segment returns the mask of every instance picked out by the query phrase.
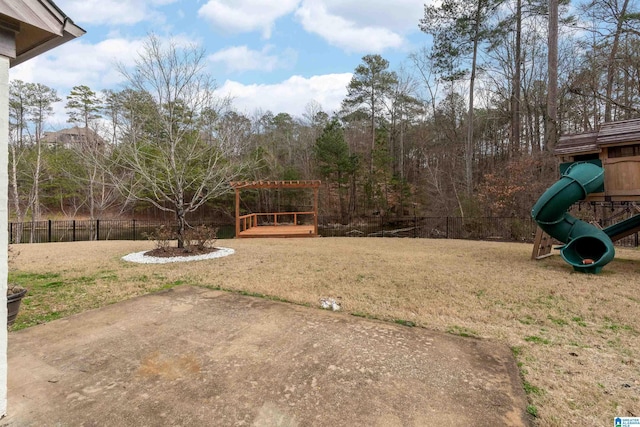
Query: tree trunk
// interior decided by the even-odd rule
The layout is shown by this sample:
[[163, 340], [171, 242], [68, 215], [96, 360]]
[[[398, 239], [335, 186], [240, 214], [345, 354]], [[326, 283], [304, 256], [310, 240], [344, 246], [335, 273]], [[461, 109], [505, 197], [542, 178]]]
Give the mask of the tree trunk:
[[339, 206], [341, 218], [341, 223], [345, 223], [347, 216], [347, 207], [345, 201], [345, 190], [349, 191], [344, 187], [342, 181], [342, 174], [338, 172], [337, 176], [338, 188]]
[[608, 58], [607, 67], [607, 79], [604, 119], [605, 123], [614, 120], [612, 116], [612, 107], [613, 85], [617, 68], [616, 63], [616, 59], [619, 47], [619, 42], [623, 24], [626, 17], [626, 12], [629, 0], [624, 0], [622, 8], [620, 11], [617, 21], [616, 29]]
[[356, 210], [356, 191], [357, 187], [356, 182], [356, 175], [354, 172], [351, 176], [350, 181], [351, 185], [349, 203], [349, 221], [354, 214], [355, 214]]
[[11, 184], [14, 202], [14, 208], [18, 226], [17, 226], [13, 236], [14, 240], [14, 243], [21, 243], [23, 225], [24, 217], [21, 209], [20, 202], [20, 198], [18, 188], [17, 166], [18, 158], [17, 160], [16, 149], [15, 144], [10, 144], [10, 152], [12, 157]]
[[558, 133], [557, 113], [558, 91], [558, 0], [549, 0], [548, 44], [548, 85], [547, 102], [546, 129], [545, 148], [549, 151], [553, 151], [556, 144]]
[[89, 199], [90, 221], [91, 227], [89, 239], [94, 241], [97, 236], [94, 234], [95, 230], [93, 228], [93, 222], [95, 218], [95, 204], [94, 183], [93, 174], [90, 174], [89, 185]]
[[370, 165], [370, 174], [373, 175], [374, 163], [375, 139], [376, 139], [375, 124], [375, 89], [372, 85], [371, 94], [371, 131], [372, 135], [371, 138]]
[[41, 146], [40, 139], [38, 135], [38, 131], [36, 129], [36, 148], [37, 152], [36, 159], [36, 164], [33, 179], [33, 185], [31, 201], [31, 211], [32, 215], [31, 222], [31, 228], [30, 243], [34, 243], [35, 231], [36, 229], [35, 222], [40, 220], [40, 215], [39, 188], [40, 173], [41, 171]]
[[181, 249], [185, 247], [185, 236], [186, 222], [184, 209], [181, 207], [176, 208], [176, 218], [178, 227], [177, 234], [177, 246]]
[[473, 185], [473, 152], [474, 142], [473, 138], [474, 130], [474, 91], [477, 63], [477, 57], [480, 34], [479, 28], [480, 26], [480, 19], [482, 4], [483, 0], [478, 0], [474, 26], [474, 32], [473, 49], [470, 81], [469, 90], [469, 103], [465, 157], [465, 182], [466, 194], [469, 195], [472, 193]]
[[512, 151], [517, 153], [520, 149], [520, 137], [521, 133], [520, 112], [520, 104], [521, 68], [521, 43], [522, 21], [522, 0], [517, 0], [516, 11], [516, 29], [515, 52], [515, 64], [512, 85], [511, 110], [511, 137]]

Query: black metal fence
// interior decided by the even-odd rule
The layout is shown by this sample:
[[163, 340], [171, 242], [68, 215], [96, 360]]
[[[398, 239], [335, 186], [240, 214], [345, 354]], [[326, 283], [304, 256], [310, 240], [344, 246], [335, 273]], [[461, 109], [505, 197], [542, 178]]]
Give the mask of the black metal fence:
[[[357, 219], [345, 224], [337, 217], [321, 216], [318, 221], [319, 235], [326, 237], [387, 237], [432, 238], [533, 242], [537, 225], [531, 218], [511, 217], [484, 217], [472, 218], [450, 217], [406, 217], [402, 218], [377, 216]], [[135, 220], [53, 220], [17, 223], [9, 222], [9, 242], [14, 243], [64, 242], [96, 240], [147, 240], [148, 236], [161, 226], [172, 227], [176, 224], [171, 222]], [[218, 228], [218, 239], [234, 238], [235, 234], [235, 224], [228, 222], [208, 222], [204, 221], [192, 224]], [[639, 237], [637, 233], [615, 243], [620, 246], [639, 247]]]
[[442, 238], [455, 239], [514, 241], [533, 241], [537, 225], [531, 218], [501, 217], [483, 217], [473, 218], [451, 217], [406, 217], [402, 218], [372, 217], [354, 220], [348, 224], [341, 224], [338, 218], [322, 217], [319, 222], [319, 233], [323, 236], [380, 237]]
[[[102, 240], [147, 240], [150, 234], [162, 226], [174, 227], [175, 223], [140, 220], [104, 220], [51, 220], [19, 223], [9, 222], [9, 242], [14, 243], [72, 242], [77, 241]], [[233, 238], [235, 233], [235, 226], [210, 222], [202, 222], [192, 225], [204, 225], [218, 228], [218, 238]]]

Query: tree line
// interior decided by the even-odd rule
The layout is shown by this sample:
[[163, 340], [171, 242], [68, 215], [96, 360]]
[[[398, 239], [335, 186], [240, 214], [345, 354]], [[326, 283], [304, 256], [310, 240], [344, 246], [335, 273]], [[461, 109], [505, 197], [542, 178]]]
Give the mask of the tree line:
[[[439, 5], [427, 6], [415, 22], [425, 34], [425, 48], [411, 53], [403, 64], [392, 65], [379, 54], [366, 55], [355, 69], [339, 111], [327, 112], [312, 100], [301, 117], [270, 111], [238, 112], [230, 99], [216, 98], [214, 77], [205, 72], [204, 51], [196, 46], [164, 45], [151, 34], [134, 68], [118, 67], [127, 80], [126, 89], [97, 91], [83, 85], [75, 86], [65, 101], [69, 123], [89, 131], [75, 144], [42, 143], [54, 103], [60, 100], [55, 90], [44, 85], [13, 80], [10, 87], [10, 212], [15, 221], [38, 220], [45, 215], [60, 214], [71, 217], [82, 214], [92, 218], [131, 213], [145, 205], [172, 212], [182, 230], [189, 215], [203, 209], [231, 212], [234, 204], [226, 197], [229, 180], [322, 179], [321, 210], [345, 222], [374, 213], [390, 216], [525, 216], [543, 189], [556, 179], [556, 162], [551, 152], [559, 134], [594, 130], [600, 123], [637, 117], [640, 110], [640, 9], [631, 0], [590, 0], [574, 4], [564, 0], [443, 0]], [[263, 190], [245, 197], [243, 210], [267, 211], [306, 203], [304, 194], [283, 195]], [[554, 27], [558, 30], [558, 45], [548, 41]], [[557, 74], [557, 90], [548, 82]], [[553, 5], [558, 7], [558, 19], [554, 22]], [[548, 59], [557, 54], [557, 65]]]

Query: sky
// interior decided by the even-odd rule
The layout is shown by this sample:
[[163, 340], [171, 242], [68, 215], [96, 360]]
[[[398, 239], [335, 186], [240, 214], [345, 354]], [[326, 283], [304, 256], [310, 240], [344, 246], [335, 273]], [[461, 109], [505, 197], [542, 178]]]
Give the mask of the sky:
[[56, 4], [79, 26], [87, 31], [85, 35], [60, 47], [11, 69], [9, 78], [44, 84], [55, 89], [63, 100], [54, 106], [53, 127], [65, 127], [64, 101], [73, 86], [86, 85], [96, 92], [106, 89], [122, 90], [124, 81], [115, 64], [119, 61], [126, 66], [133, 63], [146, 37], [152, 32], [162, 38], [196, 43], [206, 50], [208, 72], [217, 80], [219, 95], [231, 95], [235, 110], [251, 116], [260, 111], [285, 112], [301, 118], [310, 103], [316, 101], [329, 114], [339, 108], [352, 74], [365, 54], [379, 54], [389, 61], [392, 69], [407, 61], [408, 55], [424, 46], [427, 36], [418, 29], [419, 20], [423, 15], [424, 1], [415, 0], [74, 0], [55, 0]]

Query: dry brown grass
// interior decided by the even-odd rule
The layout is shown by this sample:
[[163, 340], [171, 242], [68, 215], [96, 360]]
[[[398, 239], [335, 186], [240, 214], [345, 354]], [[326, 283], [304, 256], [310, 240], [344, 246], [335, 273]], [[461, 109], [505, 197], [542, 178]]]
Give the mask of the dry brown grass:
[[320, 297], [339, 297], [346, 312], [389, 320], [409, 321], [426, 328], [498, 340], [512, 347], [520, 364], [532, 410], [537, 409], [539, 426], [576, 425], [611, 425], [615, 416], [640, 416], [640, 339], [640, 297], [638, 290], [640, 271], [640, 251], [618, 248], [616, 259], [598, 275], [577, 274], [557, 256], [536, 262], [530, 261], [531, 245], [453, 240], [346, 238], [297, 239], [225, 240], [218, 244], [236, 249], [236, 254], [225, 258], [181, 264], [149, 265], [125, 263], [119, 258], [127, 253], [153, 248], [150, 242], [89, 242], [29, 245], [20, 245], [13, 276], [37, 283], [16, 323], [18, 327], [97, 307], [137, 295], [183, 283], [266, 295], [316, 307]]

